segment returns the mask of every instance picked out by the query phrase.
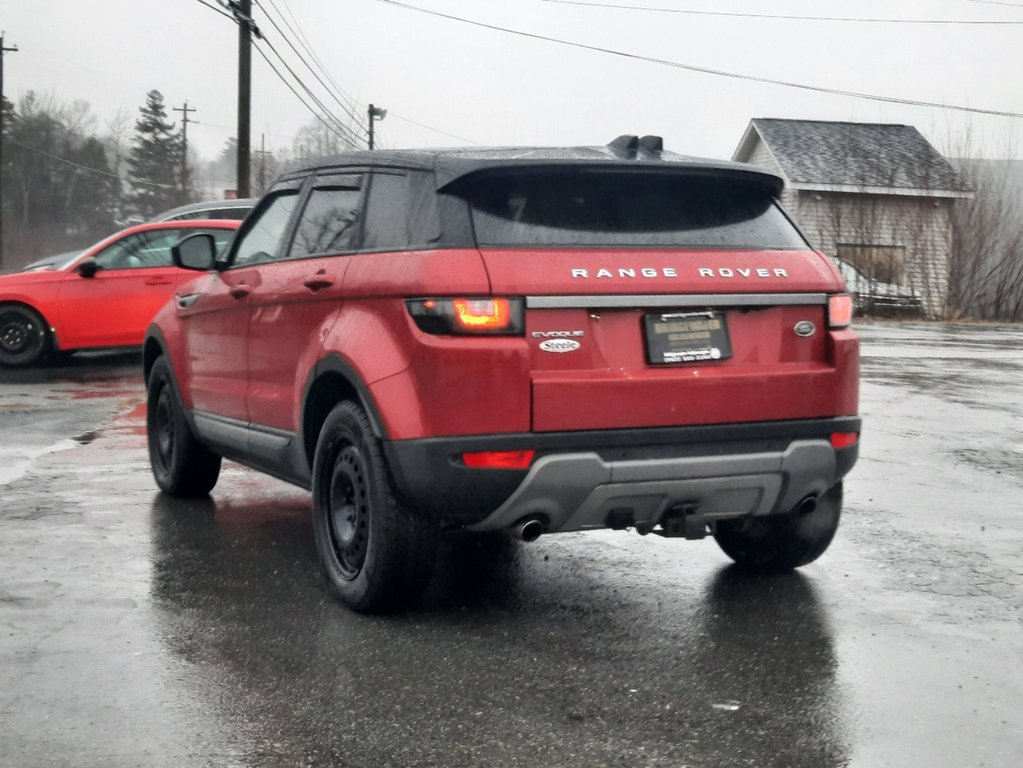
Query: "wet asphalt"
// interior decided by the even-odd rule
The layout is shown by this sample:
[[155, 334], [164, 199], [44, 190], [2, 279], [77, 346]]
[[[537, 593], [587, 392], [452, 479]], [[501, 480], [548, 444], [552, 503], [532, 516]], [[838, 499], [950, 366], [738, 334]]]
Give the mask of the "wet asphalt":
[[1020, 327], [875, 324], [859, 326], [864, 345], [861, 460], [847, 481], [844, 523], [825, 557], [795, 574], [756, 579], [734, 569], [711, 541], [689, 542], [613, 532], [549, 536], [527, 545], [496, 538], [447, 542], [421, 609], [383, 619], [356, 615], [328, 597], [316, 565], [307, 493], [230, 464], [210, 499], [186, 504], [156, 493], [145, 452], [143, 398], [137, 354], [76, 357], [39, 370], [0, 373], [0, 766], [10, 766], [588, 766], [1017, 766], [1023, 764], [1023, 333]]

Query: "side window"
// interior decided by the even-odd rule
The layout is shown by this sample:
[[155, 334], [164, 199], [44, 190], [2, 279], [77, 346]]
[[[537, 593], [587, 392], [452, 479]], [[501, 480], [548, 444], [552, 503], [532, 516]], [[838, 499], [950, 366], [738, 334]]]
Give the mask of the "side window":
[[289, 255], [290, 259], [302, 258], [307, 255], [348, 251], [353, 250], [357, 245], [356, 239], [362, 206], [362, 191], [354, 184], [350, 186], [334, 186], [314, 188], [303, 211]]
[[373, 175], [368, 199], [364, 232], [363, 248], [367, 250], [401, 250], [409, 247], [408, 178], [404, 175], [378, 173]]
[[164, 229], [134, 233], [110, 245], [94, 257], [98, 266], [106, 270], [141, 269], [173, 266], [170, 249], [185, 233], [177, 229]]
[[288, 191], [275, 196], [256, 214], [251, 226], [247, 227], [235, 251], [231, 266], [248, 266], [274, 260], [280, 257], [281, 244], [298, 200], [298, 194], [294, 191]]

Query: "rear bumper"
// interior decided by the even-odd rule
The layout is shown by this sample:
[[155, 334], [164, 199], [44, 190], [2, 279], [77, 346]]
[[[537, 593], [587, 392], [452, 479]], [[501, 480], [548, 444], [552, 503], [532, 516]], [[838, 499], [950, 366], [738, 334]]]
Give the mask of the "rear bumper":
[[[429, 512], [444, 523], [480, 530], [498, 530], [529, 516], [543, 517], [548, 531], [567, 531], [606, 527], [610, 513], [638, 524], [656, 524], [667, 509], [683, 504], [695, 505], [703, 516], [720, 517], [770, 514], [789, 511], [807, 496], [820, 495], [842, 479], [856, 461], [859, 443], [836, 451], [828, 440], [833, 432], [860, 432], [860, 419], [853, 417], [719, 426], [553, 433], [533, 433], [386, 442], [385, 448], [399, 492], [409, 504]], [[536, 449], [536, 458], [528, 471], [465, 468], [460, 459], [462, 452]]]

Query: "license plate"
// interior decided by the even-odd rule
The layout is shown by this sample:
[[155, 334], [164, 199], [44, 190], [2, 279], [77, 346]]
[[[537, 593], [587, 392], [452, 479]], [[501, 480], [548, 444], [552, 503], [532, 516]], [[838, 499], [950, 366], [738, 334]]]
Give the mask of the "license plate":
[[721, 312], [648, 313], [644, 319], [648, 362], [652, 364], [672, 364], [724, 360], [732, 357], [732, 352], [725, 315]]

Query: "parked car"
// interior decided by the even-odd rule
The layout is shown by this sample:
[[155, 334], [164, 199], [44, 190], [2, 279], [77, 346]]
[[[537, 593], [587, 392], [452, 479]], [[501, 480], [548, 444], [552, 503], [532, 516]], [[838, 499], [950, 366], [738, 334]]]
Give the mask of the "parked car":
[[75, 250], [69, 251], [44, 257], [28, 264], [21, 268], [21, 272], [32, 272], [59, 269], [78, 257], [83, 252], [80, 248]]
[[924, 315], [923, 299], [917, 291], [892, 284], [873, 280], [865, 275], [853, 265], [839, 258], [835, 259], [847, 288], [853, 299], [854, 312], [858, 315], [893, 316], [899, 315], [920, 317]]
[[[252, 209], [257, 198], [243, 198], [241, 199], [207, 201], [185, 205], [168, 210], [150, 219], [151, 222], [178, 221], [200, 219], [228, 219], [243, 220]], [[26, 272], [60, 269], [74, 258], [82, 253], [80, 249], [44, 257], [22, 267], [21, 271]], [[132, 223], [143, 223], [140, 217]]]
[[170, 247], [183, 236], [200, 232], [208, 233], [215, 250], [224, 247], [240, 224], [237, 220], [198, 220], [142, 225], [131, 227], [103, 240], [54, 268], [0, 276], [0, 366], [25, 366], [37, 363], [50, 352], [140, 345], [150, 321], [178, 285], [193, 278], [194, 274], [173, 266]]
[[192, 235], [174, 247], [175, 264], [202, 273], [159, 312], [146, 338], [143, 357], [148, 393], [148, 443], [153, 475], [163, 493], [199, 497], [215, 488], [223, 456], [312, 490], [315, 540], [324, 574], [336, 595], [355, 610], [378, 611], [408, 605], [429, 579], [437, 536], [447, 531], [505, 532], [527, 541], [551, 533], [609, 528], [697, 539], [713, 534], [727, 555], [751, 570], [782, 571], [814, 561], [829, 546], [840, 518], [843, 478], [857, 460], [858, 339], [849, 326], [853, 307], [834, 263], [810, 247], [778, 207], [781, 179], [753, 166], [688, 158], [663, 151], [656, 137], [621, 137], [605, 147], [353, 152], [284, 176], [258, 205], [221, 258], [210, 235]]
[[149, 220], [154, 222], [187, 220], [194, 219], [232, 219], [243, 220], [253, 208], [258, 198], [241, 198], [199, 202], [185, 205], [168, 210]]

